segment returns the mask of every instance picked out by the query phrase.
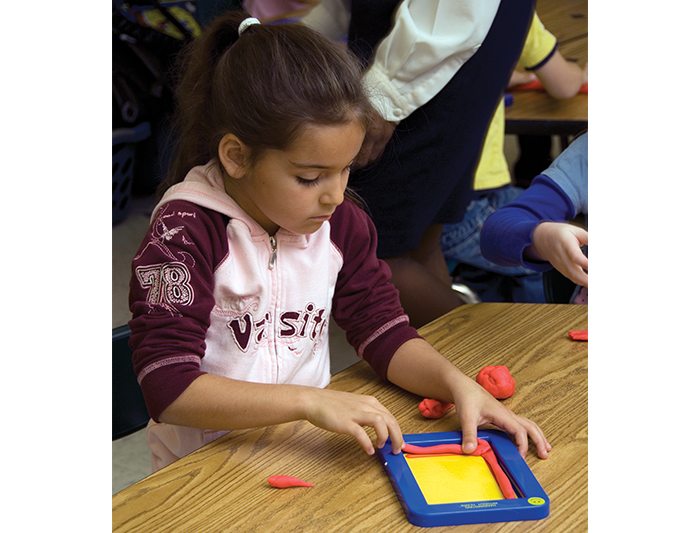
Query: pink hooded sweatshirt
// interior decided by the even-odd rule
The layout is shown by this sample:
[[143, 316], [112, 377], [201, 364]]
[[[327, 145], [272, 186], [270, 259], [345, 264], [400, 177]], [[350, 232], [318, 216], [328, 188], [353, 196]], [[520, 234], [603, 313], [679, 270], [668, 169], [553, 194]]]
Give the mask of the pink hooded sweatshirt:
[[280, 230], [271, 237], [226, 194], [218, 167], [211, 164], [193, 168], [184, 181], [168, 190], [152, 215], [151, 226], [134, 260], [130, 291], [131, 331], [134, 367], [152, 419], [146, 432], [155, 471], [227, 432], [158, 423], [158, 416], [203, 372], [253, 382], [327, 387], [330, 380], [329, 325], [331, 314], [360, 356], [384, 379], [393, 354], [404, 342], [419, 336], [403, 311], [387, 265], [376, 257], [376, 231], [367, 214], [348, 200], [339, 205], [330, 221], [310, 236]]

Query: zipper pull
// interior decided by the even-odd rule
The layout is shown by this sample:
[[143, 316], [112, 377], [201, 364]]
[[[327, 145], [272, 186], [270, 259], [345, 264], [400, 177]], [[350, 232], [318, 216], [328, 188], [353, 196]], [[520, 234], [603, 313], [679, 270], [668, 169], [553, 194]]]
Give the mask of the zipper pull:
[[275, 263], [277, 252], [277, 242], [275, 236], [270, 236], [270, 241], [272, 249], [271, 255], [268, 267], [271, 271], [273, 268]]

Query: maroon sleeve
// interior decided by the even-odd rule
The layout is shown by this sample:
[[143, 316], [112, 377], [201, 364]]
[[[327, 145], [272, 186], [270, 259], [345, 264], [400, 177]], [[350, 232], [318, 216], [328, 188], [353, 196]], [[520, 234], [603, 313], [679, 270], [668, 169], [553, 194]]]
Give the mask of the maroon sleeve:
[[398, 291], [390, 281], [391, 273], [387, 264], [376, 257], [377, 237], [375, 227], [367, 214], [347, 199], [336, 210], [331, 220], [331, 239], [343, 256], [343, 263], [336, 285], [332, 312], [337, 324], [346, 331], [347, 338], [350, 343], [382, 379], [386, 379], [389, 363], [397, 349], [408, 340], [421, 337], [410, 325], [399, 300]]
[[129, 324], [131, 330], [130, 345], [133, 351], [133, 364], [151, 417], [157, 421], [162, 412], [201, 374], [200, 363], [205, 351], [205, 337], [214, 303], [213, 293], [215, 268], [227, 253], [226, 228], [227, 220], [225, 216], [188, 202], [179, 200], [164, 204], [157, 213], [132, 263], [129, 303], [133, 317]]

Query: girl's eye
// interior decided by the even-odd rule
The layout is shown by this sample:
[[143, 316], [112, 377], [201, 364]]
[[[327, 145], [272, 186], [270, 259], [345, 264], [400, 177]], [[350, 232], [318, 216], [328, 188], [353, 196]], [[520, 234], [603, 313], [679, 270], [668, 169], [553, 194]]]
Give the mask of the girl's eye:
[[317, 186], [319, 183], [320, 178], [315, 178], [311, 179], [307, 178], [303, 178], [299, 176], [296, 176], [297, 181], [302, 185], [310, 187], [313, 186]]

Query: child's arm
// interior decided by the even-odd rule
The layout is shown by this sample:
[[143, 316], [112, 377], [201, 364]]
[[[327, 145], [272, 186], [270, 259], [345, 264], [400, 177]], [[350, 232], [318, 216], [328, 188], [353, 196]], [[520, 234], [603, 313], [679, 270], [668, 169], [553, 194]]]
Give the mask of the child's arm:
[[546, 261], [574, 283], [588, 287], [588, 259], [582, 251], [581, 246], [588, 244], [587, 231], [577, 226], [568, 223], [542, 222], [535, 227], [532, 236], [532, 243], [523, 252], [523, 258], [532, 261]]
[[[558, 99], [564, 99], [573, 97], [587, 81], [587, 63], [583, 70], [574, 63], [566, 61], [557, 48], [557, 40], [544, 26], [535, 12], [518, 64], [538, 77], [548, 94]], [[524, 79], [524, 75], [516, 75], [517, 79], [511, 79], [511, 86], [513, 82], [524, 83], [531, 80]]]
[[194, 427], [200, 427], [216, 430], [235, 430], [275, 425], [298, 420], [306, 420], [323, 429], [349, 435], [356, 439], [368, 454], [374, 454], [374, 447], [363, 426], [373, 427], [377, 436], [376, 447], [382, 447], [390, 436], [394, 453], [399, 453], [403, 443], [402, 434], [397, 421], [386, 408], [373, 397], [344, 392], [305, 386], [254, 383], [231, 379], [211, 374], [204, 374], [193, 381], [186, 390], [165, 409], [159, 418], [159, 422]]
[[389, 381], [417, 395], [455, 404], [463, 432], [463, 449], [469, 454], [477, 447], [477, 427], [487, 423], [492, 423], [513, 435], [521, 455], [525, 455], [528, 448], [528, 435], [536, 446], [539, 457], [546, 458], [551, 447], [540, 428], [532, 421], [514, 414], [476, 383], [440, 354], [423, 339], [412, 339], [403, 344], [397, 351], [389, 364], [387, 376]]
[[558, 99], [567, 99], [573, 97], [587, 81], [587, 71], [588, 63], [582, 69], [575, 63], [567, 61], [557, 49], [550, 59], [538, 69], [534, 71], [536, 75], [549, 95]]

